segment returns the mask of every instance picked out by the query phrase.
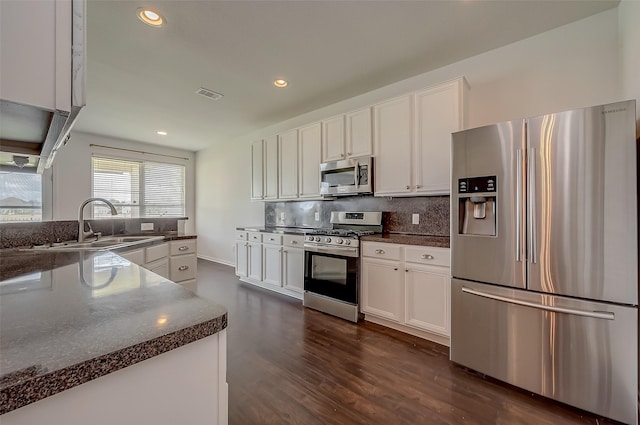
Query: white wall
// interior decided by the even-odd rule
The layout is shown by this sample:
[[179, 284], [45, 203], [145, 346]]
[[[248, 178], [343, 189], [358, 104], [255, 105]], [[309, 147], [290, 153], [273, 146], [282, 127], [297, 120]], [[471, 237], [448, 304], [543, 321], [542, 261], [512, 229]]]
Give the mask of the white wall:
[[199, 238], [199, 255], [229, 263], [235, 263], [232, 248], [234, 241], [234, 229], [238, 226], [263, 224], [263, 204], [250, 202], [250, 143], [255, 140], [411, 91], [464, 75], [470, 84], [467, 126], [472, 127], [516, 118], [616, 101], [623, 98], [619, 75], [618, 10], [613, 9], [577, 22], [530, 38], [376, 90], [294, 118], [229, 142], [223, 149], [217, 147], [197, 152], [197, 218], [196, 227]]
[[91, 160], [92, 152], [101, 148], [92, 147], [91, 144], [151, 153], [142, 155], [138, 153], [102, 148], [101, 152], [111, 154], [115, 157], [141, 158], [161, 162], [168, 159], [154, 154], [168, 155], [177, 157], [186, 158], [186, 214], [189, 218], [185, 226], [187, 232], [195, 232], [195, 152], [168, 148], [137, 142], [78, 132], [72, 132], [70, 140], [66, 146], [57, 153], [52, 167], [53, 181], [53, 220], [76, 220], [79, 206], [82, 202], [91, 196]]
[[619, 14], [620, 51], [622, 88], [625, 99], [636, 99], [636, 137], [640, 137], [640, 24], [640, 1], [636, 0], [623, 0], [618, 8]]

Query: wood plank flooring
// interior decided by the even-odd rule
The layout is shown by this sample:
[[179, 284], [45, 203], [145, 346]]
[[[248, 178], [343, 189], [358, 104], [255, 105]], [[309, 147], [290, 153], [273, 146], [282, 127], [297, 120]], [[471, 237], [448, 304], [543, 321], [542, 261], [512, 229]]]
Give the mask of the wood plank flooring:
[[338, 425], [361, 424], [533, 424], [537, 425], [578, 424], [612, 424], [616, 423], [541, 397], [489, 378], [485, 378], [449, 361], [447, 347], [367, 322], [355, 324], [303, 307], [300, 301], [240, 282], [234, 274], [234, 268], [198, 259], [198, 280], [196, 293], [224, 305], [229, 310], [228, 346], [229, 425], [271, 424]]

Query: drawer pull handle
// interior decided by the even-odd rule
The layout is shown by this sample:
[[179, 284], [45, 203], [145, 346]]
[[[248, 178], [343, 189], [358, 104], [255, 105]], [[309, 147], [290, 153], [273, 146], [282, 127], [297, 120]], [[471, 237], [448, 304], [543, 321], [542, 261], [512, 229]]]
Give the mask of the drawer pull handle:
[[429, 254], [424, 254], [420, 257], [423, 259], [432, 260], [434, 259], [434, 256]]
[[291, 244], [297, 244], [298, 242], [294, 240], [295, 241], [291, 241]]
[[187, 246], [182, 246], [177, 249], [180, 251], [184, 251], [189, 249], [189, 247]]
[[189, 266], [184, 265], [179, 267], [178, 268], [179, 271], [184, 271], [189, 269]]
[[375, 252], [377, 254], [384, 254], [385, 252], [384, 250], [380, 249], [376, 249]]
[[276, 240], [273, 238], [268, 239], [271, 241], [272, 241]]

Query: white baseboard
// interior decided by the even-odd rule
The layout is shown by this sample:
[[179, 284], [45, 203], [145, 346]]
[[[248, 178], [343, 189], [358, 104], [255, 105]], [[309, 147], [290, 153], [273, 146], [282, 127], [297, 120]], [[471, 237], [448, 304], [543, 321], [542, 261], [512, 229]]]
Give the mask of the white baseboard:
[[432, 341], [445, 346], [450, 347], [450, 338], [446, 336], [440, 335], [426, 331], [416, 329], [381, 318], [365, 313], [365, 317], [364, 320], [394, 329], [415, 336]]
[[203, 259], [209, 261], [214, 262], [225, 265], [233, 267], [235, 267], [235, 263], [224, 260], [211, 257], [202, 255], [198, 255], [197, 258]]

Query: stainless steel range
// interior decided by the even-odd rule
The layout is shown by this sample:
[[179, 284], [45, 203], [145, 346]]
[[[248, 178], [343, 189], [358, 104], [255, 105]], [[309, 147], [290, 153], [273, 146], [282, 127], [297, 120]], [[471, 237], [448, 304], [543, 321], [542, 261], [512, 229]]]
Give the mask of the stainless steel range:
[[303, 304], [307, 307], [315, 309], [356, 323], [360, 319], [359, 308], [360, 274], [359, 265], [360, 243], [359, 238], [364, 235], [382, 232], [382, 212], [331, 212], [332, 229], [316, 229], [305, 234], [305, 271]]

